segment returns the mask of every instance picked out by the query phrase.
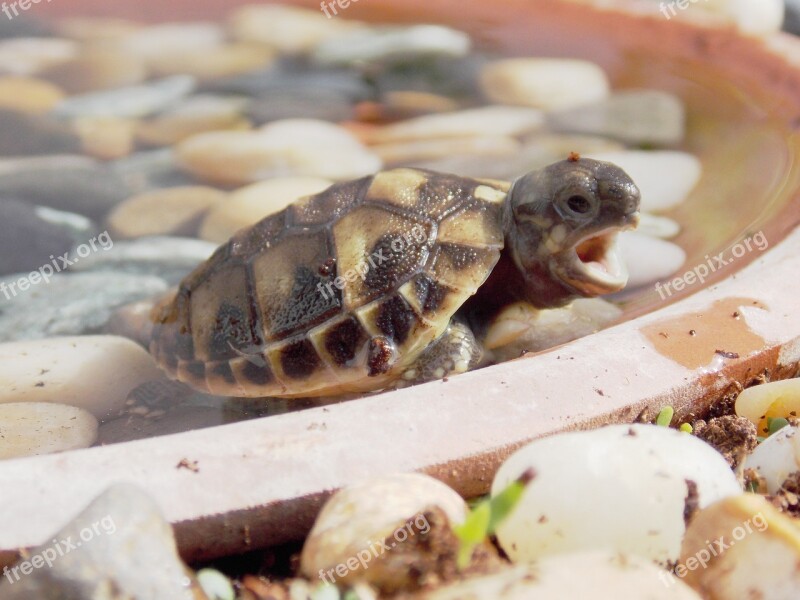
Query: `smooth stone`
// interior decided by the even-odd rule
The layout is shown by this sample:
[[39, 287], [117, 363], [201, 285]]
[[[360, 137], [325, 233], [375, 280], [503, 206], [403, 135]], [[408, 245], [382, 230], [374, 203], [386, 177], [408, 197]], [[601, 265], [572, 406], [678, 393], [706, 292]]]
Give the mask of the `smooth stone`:
[[264, 218], [280, 211], [301, 198], [321, 192], [333, 184], [332, 180], [310, 177], [291, 177], [287, 178], [276, 178], [242, 188], [231, 194], [228, 198], [211, 209], [204, 219], [199, 231], [200, 238], [217, 243], [224, 243], [237, 231], [260, 221]]
[[[42, 282], [25, 291], [19, 289], [20, 278], [28, 278], [29, 273], [24, 272], [0, 279], [0, 290], [5, 289], [7, 293], [0, 296], [0, 342], [40, 339], [57, 336], [86, 335], [101, 332], [115, 310], [120, 307], [136, 301], [157, 297], [167, 291], [168, 285], [163, 279], [150, 276], [136, 276], [126, 273], [95, 272], [87, 273], [58, 274], [49, 279], [49, 283]], [[11, 288], [13, 282], [17, 287]]]
[[624, 169], [636, 183], [642, 193], [641, 206], [642, 211], [651, 212], [667, 211], [681, 204], [686, 200], [701, 178], [703, 169], [698, 158], [688, 153], [673, 151], [622, 151], [620, 152], [607, 152], [591, 153], [586, 157], [613, 163]]
[[148, 237], [127, 241], [115, 242], [113, 247], [105, 251], [93, 253], [79, 261], [70, 269], [75, 272], [103, 272], [108, 271], [114, 274], [128, 274], [140, 276], [154, 276], [173, 284], [180, 282], [184, 277], [209, 258], [217, 248], [216, 244], [190, 238], [168, 237]]
[[663, 239], [671, 239], [677, 236], [681, 232], [681, 228], [680, 224], [673, 220], [666, 217], [654, 215], [647, 213], [641, 213], [639, 223], [636, 230], [638, 233], [652, 237]]
[[138, 152], [118, 160], [108, 163], [109, 169], [125, 183], [126, 188], [129, 192], [127, 197], [136, 194], [171, 187], [197, 186], [197, 180], [180, 169], [176, 160], [174, 151], [170, 148]]
[[84, 52], [72, 59], [46, 68], [40, 72], [39, 76], [59, 86], [71, 95], [82, 94], [121, 87], [133, 86], [141, 83], [147, 79], [148, 71], [144, 63], [134, 56], [104, 50]]
[[389, 120], [406, 120], [432, 114], [441, 114], [455, 112], [461, 108], [459, 102], [443, 95], [420, 91], [389, 91], [381, 95], [380, 104], [383, 113]]
[[544, 121], [544, 115], [539, 111], [534, 109], [500, 106], [488, 106], [480, 108], [419, 117], [387, 126], [377, 130], [372, 141], [382, 143], [450, 138], [501, 136], [520, 136], [540, 128]]
[[35, 207], [36, 215], [45, 222], [58, 226], [65, 230], [70, 232], [74, 241], [85, 241], [92, 235], [99, 230], [95, 223], [82, 215], [58, 210], [47, 207]]
[[[354, 484], [335, 493], [322, 508], [304, 544], [300, 561], [300, 573], [312, 580], [319, 577], [320, 570], [334, 568], [367, 548], [371, 540], [383, 540], [391, 536], [409, 520], [414, 522], [432, 508], [438, 508], [447, 516], [450, 525], [460, 524], [466, 519], [468, 509], [463, 499], [453, 490], [441, 482], [426, 475], [411, 473], [390, 475]], [[391, 582], [396, 583], [392, 587], [402, 589], [401, 581], [409, 578], [409, 574], [395, 568], [393, 574], [390, 563], [376, 561], [369, 568], [352, 571], [339, 579], [343, 584], [358, 580], [377, 583], [382, 587]]]
[[374, 173], [382, 167], [381, 160], [344, 129], [326, 122], [299, 119], [274, 122], [255, 132], [213, 132], [192, 137], [181, 143], [176, 150], [178, 160], [182, 167], [195, 176], [208, 182], [226, 185], [240, 185], [280, 176], [312, 176], [340, 180], [349, 180]]
[[[786, 480], [793, 474], [800, 471], [800, 427], [787, 426], [763, 440], [746, 459], [744, 469], [755, 469], [766, 484], [768, 493], [774, 495], [778, 493]], [[764, 434], [763, 430], [758, 433]]]
[[596, 104], [588, 105], [549, 114], [548, 125], [555, 130], [572, 133], [610, 137], [631, 145], [675, 145], [683, 141], [686, 131], [686, 110], [681, 100], [673, 94], [652, 90], [634, 90], [614, 93], [611, 97]]
[[0, 460], [14, 458], [42, 455], [90, 447], [97, 439], [98, 421], [91, 413], [79, 408], [59, 404], [36, 402], [0, 404]]
[[[766, 36], [779, 32], [783, 24], [785, 12], [784, 0], [706, 0], [702, 3], [692, 4], [687, 8], [699, 12], [709, 12], [735, 24], [743, 33], [759, 36]], [[668, 14], [672, 14], [668, 9]]]
[[109, 214], [106, 222], [113, 239], [125, 239], [163, 235], [192, 235], [196, 233], [201, 220], [211, 207], [225, 200], [228, 196], [225, 192], [209, 187], [197, 186], [193, 187], [177, 187], [158, 190], [131, 197], [120, 204]]
[[783, 30], [794, 35], [800, 35], [800, 0], [785, 0], [785, 18], [783, 26]]
[[126, 54], [130, 54], [146, 61], [158, 61], [164, 56], [179, 54], [195, 53], [199, 60], [204, 52], [215, 49], [224, 43], [225, 37], [224, 29], [218, 24], [211, 22], [176, 22], [174, 23], [162, 23], [141, 28], [122, 38], [119, 44], [119, 50]]
[[146, 84], [70, 97], [57, 105], [53, 112], [55, 116], [68, 118], [87, 117], [109, 117], [130, 118], [145, 117], [166, 109], [189, 95], [195, 89], [195, 78], [188, 76], [174, 76]]
[[[117, 600], [123, 598], [147, 600], [165, 599], [176, 600], [197, 600], [204, 597], [192, 573], [182, 562], [178, 553], [172, 527], [164, 517], [158, 505], [141, 488], [128, 484], [115, 484], [100, 495], [64, 528], [48, 537], [42, 546], [30, 550], [33, 563], [39, 556], [41, 568], [31, 569], [31, 563], [26, 564], [29, 574], [11, 582], [5, 577], [0, 585], [0, 595], [6, 600], [29, 600], [33, 598], [58, 598], [74, 600]], [[75, 548], [58, 555], [52, 539], [77, 541]], [[56, 553], [47, 565], [42, 559]]]
[[537, 352], [558, 346], [579, 338], [596, 332], [610, 325], [619, 319], [623, 313], [618, 306], [600, 298], [581, 298], [562, 308], [546, 309], [538, 309], [527, 302], [517, 302], [503, 309], [490, 323], [483, 346], [492, 352], [493, 360], [500, 362], [517, 358], [527, 352]]
[[0, 197], [10, 197], [19, 199], [30, 203], [81, 214], [93, 219], [102, 219], [108, 211], [131, 194], [125, 182], [108, 167], [88, 159], [58, 158], [31, 159], [22, 161], [10, 161], [7, 167], [0, 162]]
[[0, 199], [0, 276], [28, 271], [36, 270], [42, 265], [50, 262], [50, 255], [59, 256], [68, 251], [77, 240], [73, 230], [59, 225], [45, 219], [37, 212], [37, 207], [20, 201], [5, 199]]
[[242, 115], [247, 104], [245, 99], [206, 95], [197, 95], [188, 98], [173, 108], [163, 112], [145, 121], [139, 122], [136, 127], [136, 138], [140, 143], [153, 146], [172, 146], [194, 135], [213, 131], [236, 130], [249, 130], [252, 124]]
[[679, 271], [686, 261], [687, 254], [679, 245], [638, 232], [625, 231], [619, 235], [619, 245], [620, 251], [629, 273], [627, 288], [635, 288], [667, 279]]
[[65, 97], [64, 91], [51, 83], [37, 78], [13, 76], [0, 77], [0, 109], [9, 110], [41, 115], [48, 112]]
[[151, 71], [157, 76], [167, 76], [183, 74], [193, 76], [200, 80], [204, 80], [236, 75], [265, 68], [273, 61], [273, 53], [262, 46], [243, 44], [231, 44], [207, 49], [199, 57], [196, 51], [181, 53], [175, 53], [162, 55], [149, 61]]
[[16, 157], [81, 152], [81, 143], [79, 137], [66, 125], [45, 116], [39, 116], [11, 110], [4, 109], [0, 111], [0, 130], [4, 134], [0, 138], [0, 156], [7, 157]]
[[598, 102], [607, 98], [610, 92], [610, 84], [604, 71], [594, 63], [573, 59], [531, 58], [518, 58], [497, 61], [486, 66], [481, 75], [481, 83], [484, 93], [495, 102], [503, 104], [529, 106], [546, 110], [561, 110]]
[[564, 135], [540, 134], [531, 136], [517, 152], [503, 160], [486, 161], [480, 158], [455, 156], [434, 161], [420, 161], [412, 164], [419, 168], [425, 168], [441, 172], [455, 173], [464, 176], [480, 178], [489, 178], [512, 181], [530, 171], [543, 168], [551, 164], [565, 159], [573, 152], [580, 154], [599, 152], [624, 150], [624, 146], [617, 142], [604, 138]]
[[800, 415], [800, 379], [796, 378], [787, 380], [775, 381], [769, 383], [752, 386], [742, 391], [737, 398], [735, 406], [737, 415], [747, 418], [758, 428], [759, 435], [767, 436], [769, 432], [768, 422], [769, 418], [782, 418], [786, 419]]
[[275, 67], [244, 74], [201, 83], [200, 89], [208, 93], [241, 95], [257, 98], [269, 97], [270, 95], [299, 96], [306, 94], [327, 94], [333, 97], [344, 97], [356, 102], [374, 98], [374, 91], [361, 72], [355, 69], [315, 69], [302, 62], [284, 59]]
[[741, 486], [726, 460], [712, 447], [694, 436], [656, 425], [621, 424], [588, 431], [564, 433], [535, 441], [514, 453], [499, 469], [492, 484], [492, 498], [526, 473], [533, 472], [533, 483], [525, 488], [514, 510], [497, 528], [498, 542], [512, 562], [529, 562], [555, 555], [603, 550], [640, 556], [665, 566], [680, 557], [681, 541], [686, 527], [687, 497], [692, 496], [692, 506], [702, 509], [721, 499], [741, 494]]
[[263, 44], [283, 54], [298, 54], [307, 52], [323, 41], [341, 36], [361, 26], [349, 20], [327, 18], [320, 10], [276, 5], [249, 5], [237, 9], [229, 16], [229, 31], [236, 40]]
[[764, 497], [754, 494], [743, 494], [719, 502], [703, 510], [692, 519], [684, 538], [680, 561], [676, 567], [676, 575], [683, 575], [683, 581], [697, 590], [711, 592], [705, 597], [723, 600], [789, 600], [797, 597], [800, 586], [800, 530], [795, 519], [781, 513]]
[[650, 562], [634, 555], [599, 552], [581, 553], [546, 558], [535, 563], [505, 568], [489, 575], [480, 575], [449, 585], [442, 586], [431, 592], [412, 596], [410, 600], [473, 600], [501, 598], [505, 600], [563, 600], [567, 599], [596, 600], [618, 600], [622, 598], [634, 598], [652, 600], [702, 600], [700, 596], [689, 587], [678, 581], [669, 586], [665, 585], [670, 575]]
[[483, 55], [475, 52], [463, 57], [437, 56], [418, 58], [410, 63], [406, 62], [395, 64], [383, 65], [381, 70], [371, 78], [380, 95], [398, 91], [403, 92], [413, 91], [437, 94], [461, 100], [467, 104], [474, 103], [475, 99], [483, 96], [479, 81], [481, 73], [489, 60]]
[[126, 37], [142, 28], [141, 24], [129, 20], [110, 17], [70, 17], [59, 19], [54, 25], [57, 34], [64, 37], [88, 44], [96, 44], [114, 42]]
[[116, 417], [125, 405], [128, 395], [132, 390], [146, 382], [165, 379], [153, 358], [140, 346], [125, 338], [109, 336], [81, 336], [22, 341], [0, 344], [0, 374], [6, 383], [0, 391], [0, 408], [7, 403], [55, 403], [81, 408], [91, 413], [100, 420]]
[[0, 73], [12, 75], [35, 75], [43, 69], [49, 66], [61, 63], [74, 58], [78, 53], [79, 45], [71, 40], [56, 38], [21, 37], [21, 38], [8, 39], [0, 41]]
[[21, 14], [13, 19], [3, 19], [0, 23], [0, 39], [16, 38], [23, 37], [40, 37], [45, 38], [54, 34], [51, 23], [38, 20], [30, 16]]
[[294, 119], [301, 118], [337, 122], [352, 120], [355, 115], [355, 106], [353, 102], [347, 95], [331, 90], [320, 89], [298, 90], [288, 89], [275, 91], [259, 97], [254, 98], [247, 108], [246, 115], [258, 125], [286, 119]]
[[472, 41], [466, 33], [448, 27], [437, 25], [415, 25], [404, 27], [388, 27], [361, 29], [321, 43], [315, 47], [311, 55], [311, 61], [321, 65], [340, 65], [413, 60], [420, 57], [439, 56], [462, 57], [470, 52]]
[[424, 139], [413, 141], [388, 143], [370, 146], [370, 149], [384, 161], [388, 166], [423, 160], [434, 160], [442, 158], [473, 156], [480, 156], [486, 160], [490, 160], [496, 157], [507, 157], [519, 152], [521, 146], [519, 142], [512, 137], [492, 136], [470, 137], [438, 139]]
[[84, 154], [102, 160], [113, 160], [127, 156], [133, 152], [135, 146], [134, 139], [135, 122], [130, 120], [111, 117], [94, 118], [90, 117], [77, 118], [73, 123], [73, 127], [80, 138]]

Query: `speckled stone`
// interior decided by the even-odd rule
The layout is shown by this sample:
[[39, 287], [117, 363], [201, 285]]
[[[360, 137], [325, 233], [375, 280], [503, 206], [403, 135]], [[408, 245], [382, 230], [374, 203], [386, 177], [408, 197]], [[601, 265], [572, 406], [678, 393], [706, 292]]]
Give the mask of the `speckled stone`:
[[196, 233], [201, 220], [207, 211], [227, 198], [226, 193], [211, 187], [194, 186], [161, 189], [134, 196], [121, 203], [108, 215], [107, 224], [112, 237], [119, 240], [149, 236], [168, 235], [192, 235]]
[[191, 93], [195, 86], [195, 79], [189, 76], [176, 76], [163, 79], [146, 84], [70, 97], [57, 105], [53, 112], [57, 116], [66, 118], [89, 117], [109, 117], [132, 118], [148, 116], [171, 107]]
[[[126, 273], [119, 274], [108, 272], [61, 274], [53, 276], [48, 283], [42, 281], [25, 291], [20, 290], [19, 281], [23, 278], [30, 281], [28, 271], [0, 279], [0, 342], [37, 339], [58, 336], [83, 335], [101, 332], [115, 308], [143, 299], [156, 297], [166, 292], [168, 285], [163, 279], [150, 276], [137, 276]], [[11, 288], [12, 282], [17, 287]]]
[[94, 219], [102, 219], [109, 210], [131, 194], [125, 181], [108, 167], [87, 159], [68, 157], [46, 158], [9, 161], [0, 161], [0, 197], [14, 198], [35, 204], [81, 214]]
[[64, 92], [56, 86], [46, 81], [36, 78], [7, 76], [9, 77], [0, 77], [0, 109], [11, 110], [34, 114], [44, 114], [48, 112], [65, 97]]
[[0, 403], [0, 420], [2, 432], [0, 436], [0, 460], [48, 454], [90, 447], [97, 438], [98, 424], [97, 419], [85, 410], [60, 404], [24, 402], [26, 403]]

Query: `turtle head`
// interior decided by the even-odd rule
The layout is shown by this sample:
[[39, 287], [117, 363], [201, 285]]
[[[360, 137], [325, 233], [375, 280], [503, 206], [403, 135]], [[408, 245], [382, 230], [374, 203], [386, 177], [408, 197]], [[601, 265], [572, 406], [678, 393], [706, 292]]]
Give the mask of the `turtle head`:
[[626, 285], [628, 277], [626, 267], [617, 248], [617, 236], [620, 231], [637, 227], [639, 216], [640, 191], [630, 177], [620, 168], [612, 164], [571, 155], [569, 159], [525, 175], [515, 182], [510, 194], [509, 244], [513, 260], [525, 279], [527, 300], [540, 307], [559, 307], [578, 297], [592, 297], [619, 291]]

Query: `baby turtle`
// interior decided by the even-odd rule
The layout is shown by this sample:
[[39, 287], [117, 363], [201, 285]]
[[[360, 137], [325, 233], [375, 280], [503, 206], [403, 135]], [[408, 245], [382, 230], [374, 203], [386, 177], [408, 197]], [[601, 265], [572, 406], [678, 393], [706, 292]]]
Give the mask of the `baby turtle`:
[[234, 397], [314, 397], [383, 389], [404, 382], [442, 378], [474, 367], [480, 354], [469, 327], [453, 317], [484, 285], [483, 295], [523, 299], [543, 308], [561, 306], [578, 297], [592, 297], [623, 289], [628, 274], [616, 251], [616, 233], [637, 226], [640, 192], [626, 173], [613, 164], [575, 157], [525, 175], [512, 184], [402, 168], [335, 185], [241, 231], [184, 280], [177, 291], [155, 308], [151, 353], [171, 376], [205, 392]]

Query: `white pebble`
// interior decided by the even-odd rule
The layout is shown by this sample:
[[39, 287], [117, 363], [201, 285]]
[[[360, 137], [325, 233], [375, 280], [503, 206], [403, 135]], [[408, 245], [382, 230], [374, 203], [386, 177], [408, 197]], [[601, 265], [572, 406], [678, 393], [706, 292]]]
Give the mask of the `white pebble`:
[[86, 409], [100, 419], [109, 416], [115, 416], [124, 405], [129, 392], [143, 383], [164, 378], [152, 358], [142, 347], [127, 339], [113, 336], [85, 336], [56, 338], [0, 344], [0, 381], [5, 382], [0, 391], [0, 404], [27, 402], [42, 402], [63, 404]]
[[698, 506], [704, 507], [722, 498], [741, 493], [741, 487], [723, 457], [710, 446], [695, 437], [671, 429], [649, 425], [616, 425], [592, 431], [562, 434], [536, 441], [512, 455], [497, 472], [491, 494], [496, 495], [531, 468], [536, 476], [526, 489], [520, 502], [507, 520], [500, 524], [497, 534], [501, 546], [515, 563], [558, 554], [606, 549], [614, 552], [635, 554], [664, 564], [678, 558], [685, 525], [684, 516], [690, 481], [696, 484]]
[[800, 470], [800, 428], [794, 427], [785, 427], [769, 437], [761, 443], [745, 461], [745, 469], [756, 469], [761, 476], [765, 479], [768, 493], [775, 494], [790, 475]]
[[671, 242], [646, 235], [642, 233], [626, 231], [620, 234], [618, 243], [624, 262], [627, 266], [629, 275], [628, 288], [634, 288], [666, 279], [677, 273], [685, 263], [687, 258], [686, 252], [679, 246]]
[[683, 203], [698, 183], [702, 175], [702, 165], [696, 157], [690, 154], [676, 151], [623, 151], [615, 152], [594, 153], [586, 157], [615, 163], [629, 174], [640, 189], [642, 197], [641, 202], [642, 211], [653, 212], [666, 211]]
[[441, 587], [425, 596], [425, 600], [475, 600], [488, 599], [519, 600], [613, 600], [627, 599], [668, 600], [700, 600], [700, 596], [680, 581], [668, 586], [663, 582], [669, 582], [668, 574], [648, 561], [636, 556], [615, 554], [608, 552], [592, 552], [545, 558], [533, 564], [506, 568], [489, 575], [475, 576], [463, 581]]
[[421, 56], [445, 56], [460, 57], [469, 53], [471, 46], [471, 39], [467, 34], [447, 27], [436, 25], [417, 25], [408, 27], [395, 27], [363, 29], [323, 42], [313, 50], [312, 59], [317, 63], [322, 65], [345, 64], [378, 61], [398, 57], [410, 58]]
[[371, 150], [387, 164], [404, 164], [414, 161], [437, 160], [437, 159], [473, 156], [486, 157], [509, 157], [518, 153], [521, 147], [520, 143], [512, 137], [492, 136], [470, 138], [453, 138], [422, 140], [403, 142], [395, 142], [370, 146]]
[[224, 42], [225, 34], [220, 26], [211, 22], [196, 22], [194, 23], [164, 23], [139, 29], [123, 38], [122, 50], [146, 60], [157, 59], [165, 55], [182, 54], [192, 52], [201, 53], [206, 50], [217, 47]]
[[404, 121], [384, 127], [377, 131], [372, 140], [381, 143], [437, 139], [442, 138], [457, 138], [481, 136], [519, 136], [541, 128], [544, 121], [543, 113], [539, 110], [522, 107], [488, 106], [481, 108], [424, 116]]
[[55, 38], [13, 38], [0, 41], [0, 73], [15, 75], [33, 75], [48, 67], [64, 63], [78, 55], [79, 45], [71, 40]]
[[97, 439], [98, 421], [93, 415], [82, 409], [61, 404], [34, 402], [0, 404], [0, 459], [6, 459], [47, 454], [90, 447]]
[[519, 58], [498, 61], [487, 66], [481, 74], [481, 82], [484, 93], [495, 102], [513, 105], [530, 106], [546, 110], [562, 110], [596, 102], [607, 98], [610, 92], [610, 84], [604, 71], [596, 64], [586, 61], [570, 59], [530, 58]]
[[297, 119], [274, 122], [255, 132], [212, 132], [191, 137], [177, 146], [177, 159], [182, 166], [196, 176], [215, 183], [241, 185], [282, 176], [312, 176], [338, 180], [349, 180], [374, 173], [382, 167], [381, 159], [366, 148], [345, 129], [322, 121]]
[[649, 213], [641, 213], [639, 225], [636, 230], [637, 233], [661, 239], [670, 239], [675, 237], [681, 232], [681, 228], [680, 224], [673, 220], [666, 217], [654, 215]]

